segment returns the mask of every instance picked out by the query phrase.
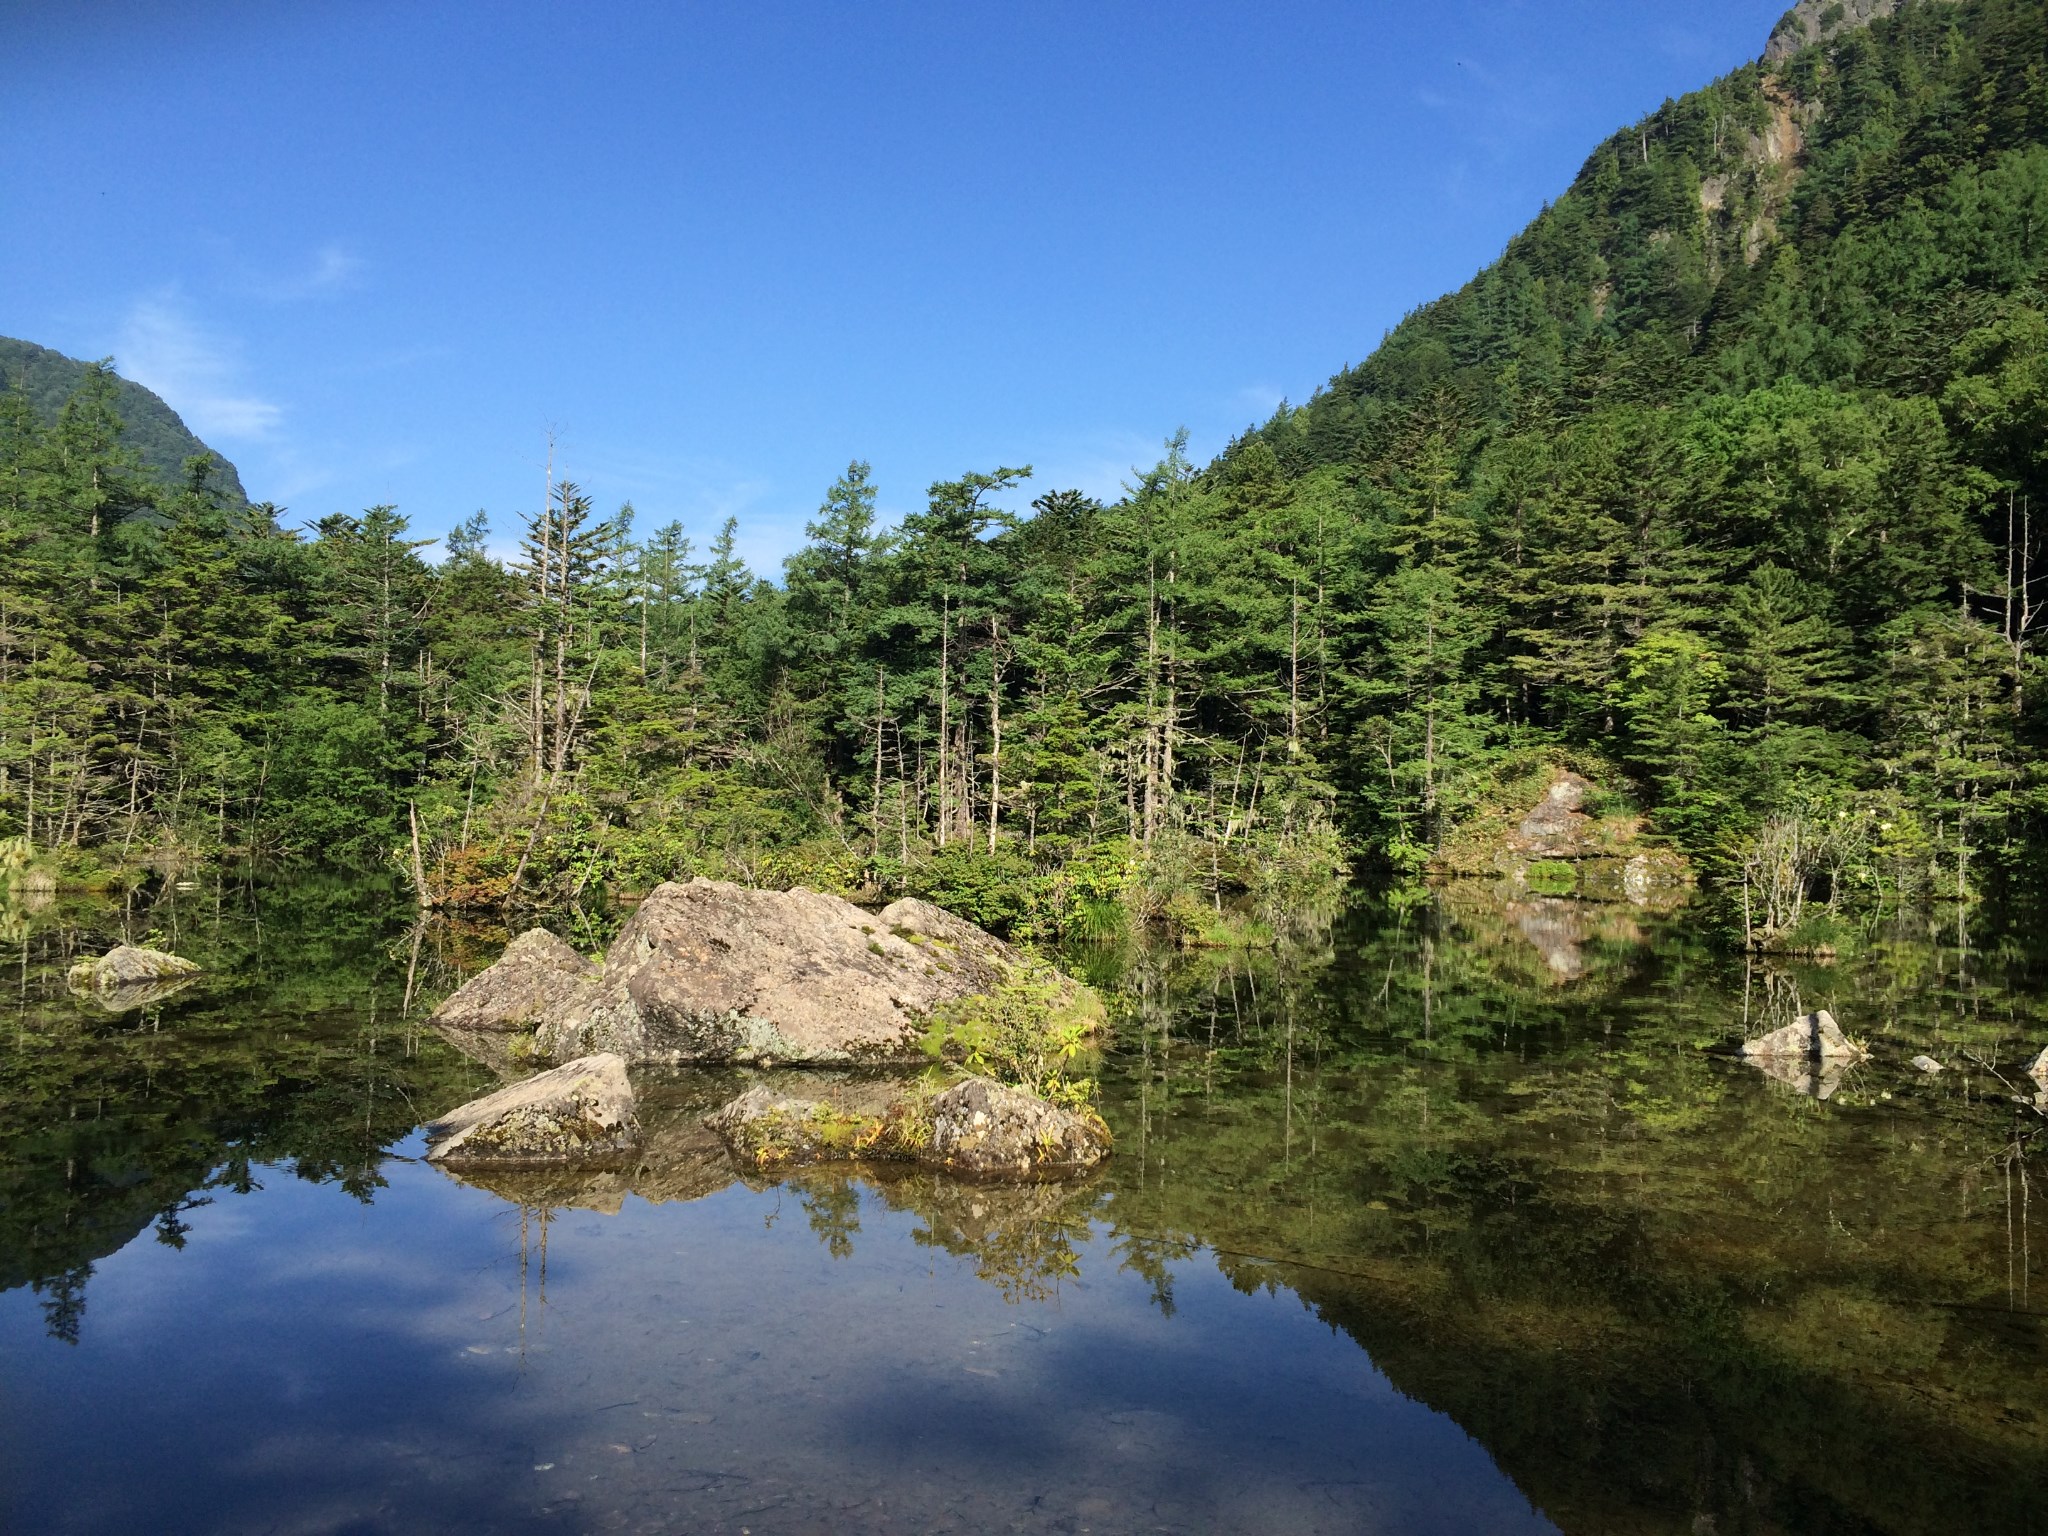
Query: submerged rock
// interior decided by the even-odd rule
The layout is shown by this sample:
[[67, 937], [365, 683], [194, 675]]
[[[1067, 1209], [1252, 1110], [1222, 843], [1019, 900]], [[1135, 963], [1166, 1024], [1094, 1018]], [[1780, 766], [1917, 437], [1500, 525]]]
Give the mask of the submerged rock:
[[1913, 1057], [1909, 1065], [1917, 1070], [1930, 1076], [1942, 1073], [1945, 1069], [1942, 1063], [1924, 1054]]
[[573, 1061], [459, 1107], [426, 1127], [430, 1161], [459, 1165], [525, 1166], [580, 1163], [623, 1157], [639, 1145], [641, 1133], [624, 1061], [614, 1054], [598, 1054]]
[[103, 996], [132, 988], [147, 988], [196, 976], [202, 970], [197, 964], [173, 954], [149, 948], [120, 945], [95, 961], [82, 961], [70, 968], [66, 981], [73, 992], [94, 992]]
[[938, 1092], [907, 1084], [893, 1101], [880, 1105], [800, 1097], [757, 1084], [704, 1120], [742, 1160], [760, 1169], [845, 1160], [908, 1161], [976, 1176], [1042, 1177], [1090, 1169], [1108, 1155], [1112, 1141], [1105, 1125], [1092, 1111], [1066, 1109], [1021, 1090], [980, 1078], [971, 1078]]
[[[1024, 964], [1022, 955], [975, 926], [922, 901], [900, 901], [874, 915], [836, 897], [799, 888], [776, 893], [698, 878], [686, 884], [664, 883], [646, 897], [610, 947], [602, 975], [539, 1029], [536, 1042], [541, 1055], [552, 1059], [607, 1050], [636, 1063], [828, 1064], [911, 1059], [919, 1056], [926, 1027], [943, 1004], [1000, 988]], [[1058, 977], [1054, 1009], [1084, 1010], [1092, 994], [1065, 977]]]
[[586, 993], [600, 973], [598, 967], [553, 933], [537, 928], [521, 934], [510, 943], [498, 961], [474, 977], [442, 1003], [429, 1018], [430, 1023], [461, 1032], [514, 1032], [534, 1028], [563, 1012]]
[[569, 1207], [608, 1214], [618, 1214], [629, 1194], [649, 1203], [690, 1202], [729, 1187], [739, 1177], [725, 1143], [701, 1123], [706, 1103], [701, 1086], [655, 1082], [638, 1085], [634, 1110], [641, 1127], [641, 1144], [625, 1156], [588, 1164], [439, 1164], [450, 1177], [521, 1206], [558, 1210]]
[[1866, 1049], [1847, 1038], [1829, 1011], [1821, 1010], [1810, 1014], [1789, 1025], [1741, 1045], [1740, 1054], [1749, 1059], [1822, 1060], [1850, 1061], [1866, 1055]]

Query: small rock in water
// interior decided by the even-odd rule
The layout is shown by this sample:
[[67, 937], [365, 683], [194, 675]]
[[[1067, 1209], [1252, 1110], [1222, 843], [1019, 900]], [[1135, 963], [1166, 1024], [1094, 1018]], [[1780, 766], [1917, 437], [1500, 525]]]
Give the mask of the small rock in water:
[[1044, 1171], [1088, 1169], [1110, 1152], [1110, 1134], [1093, 1112], [1067, 1110], [1022, 1090], [973, 1077], [939, 1094], [931, 1104], [931, 1139], [920, 1160], [967, 1173], [983, 1175], [1028, 1175]]
[[111, 992], [126, 987], [142, 986], [198, 974], [201, 968], [193, 962], [170, 953], [149, 948], [120, 945], [95, 961], [81, 961], [67, 972], [67, 982], [73, 991]]
[[1747, 1058], [1796, 1058], [1826, 1060], [1850, 1060], [1868, 1054], [1844, 1034], [1829, 1011], [1820, 1010], [1776, 1031], [1743, 1043], [1739, 1052]]
[[633, 1091], [621, 1057], [602, 1054], [581, 1058], [464, 1105], [426, 1127], [429, 1160], [454, 1165], [536, 1166], [587, 1162], [620, 1157], [637, 1148], [641, 1135]]
[[1937, 1075], [1945, 1070], [1943, 1064], [1924, 1054], [1913, 1058], [1910, 1064], [1920, 1072], [1930, 1075]]

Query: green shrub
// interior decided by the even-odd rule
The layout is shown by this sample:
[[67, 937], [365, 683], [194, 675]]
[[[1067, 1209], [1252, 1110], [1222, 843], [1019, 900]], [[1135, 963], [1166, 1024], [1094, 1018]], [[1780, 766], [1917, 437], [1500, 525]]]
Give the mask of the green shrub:
[[1028, 859], [1005, 847], [992, 853], [979, 844], [953, 844], [935, 851], [905, 871], [905, 884], [910, 894], [923, 898], [998, 935], [1011, 936], [1029, 925], [1039, 906], [1041, 881]]
[[1097, 1085], [1093, 1078], [1073, 1075], [1074, 1066], [1101, 1014], [1100, 1000], [1086, 988], [1076, 997], [1069, 994], [1066, 980], [1045, 963], [1029, 959], [992, 992], [954, 1000], [940, 1007], [926, 1036], [926, 1048], [932, 1055], [961, 1057], [970, 1071], [1028, 1091], [1052, 1103], [1072, 1108], [1087, 1107], [1096, 1097]]

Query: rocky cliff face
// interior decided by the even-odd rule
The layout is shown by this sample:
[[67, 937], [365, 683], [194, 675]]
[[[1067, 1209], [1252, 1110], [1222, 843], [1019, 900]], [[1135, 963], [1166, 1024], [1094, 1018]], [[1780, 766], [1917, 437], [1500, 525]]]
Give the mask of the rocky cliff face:
[[1804, 49], [1893, 14], [1911, 0], [1802, 0], [1777, 23], [1768, 42], [1764, 58], [1769, 62], [1780, 62]]

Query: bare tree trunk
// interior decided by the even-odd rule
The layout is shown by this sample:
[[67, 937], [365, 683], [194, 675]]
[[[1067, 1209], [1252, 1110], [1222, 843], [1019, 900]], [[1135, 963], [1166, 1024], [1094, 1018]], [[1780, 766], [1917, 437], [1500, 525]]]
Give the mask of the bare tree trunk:
[[951, 747], [949, 700], [950, 636], [950, 595], [942, 595], [942, 645], [939, 687], [940, 724], [939, 739], [940, 759], [938, 779], [937, 844], [943, 848], [947, 844], [949, 813], [949, 758]]
[[411, 847], [412, 873], [417, 907], [423, 911], [431, 909], [435, 904], [427, 885], [421, 849], [416, 803], [409, 800], [408, 806]]
[[1156, 580], [1152, 561], [1148, 559], [1147, 655], [1146, 660], [1146, 715], [1142, 839], [1145, 846], [1150, 847], [1157, 828], [1159, 788], [1159, 647], [1158, 643], [1159, 609]]
[[546, 633], [549, 598], [553, 509], [552, 470], [556, 442], [551, 432], [548, 439], [544, 500], [540, 516], [541, 537], [536, 593], [536, 622], [531, 672], [530, 702], [531, 766], [534, 786], [540, 785], [546, 763], [544, 680]]
[[874, 788], [871, 806], [871, 820], [873, 831], [873, 857], [878, 861], [880, 855], [883, 778], [883, 743], [886, 700], [885, 687], [885, 668], [877, 666], [877, 704], [875, 726], [874, 765]]
[[990, 700], [991, 724], [991, 767], [988, 824], [988, 851], [992, 855], [996, 852], [1001, 804], [1001, 753], [1002, 749], [1001, 704], [1002, 664], [999, 650], [1000, 640], [999, 620], [992, 615], [990, 622], [991, 636], [991, 677]]
[[1290, 632], [1290, 659], [1289, 738], [1290, 755], [1298, 755], [1300, 748], [1300, 604], [1299, 581], [1298, 576], [1294, 581], [1291, 599]]

